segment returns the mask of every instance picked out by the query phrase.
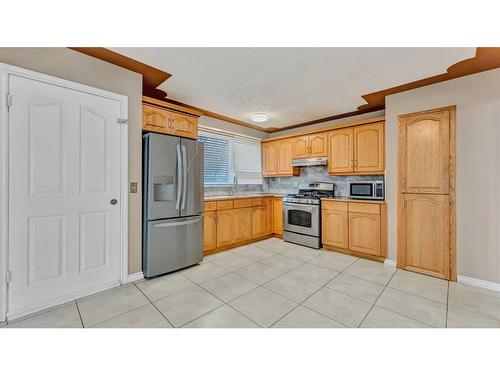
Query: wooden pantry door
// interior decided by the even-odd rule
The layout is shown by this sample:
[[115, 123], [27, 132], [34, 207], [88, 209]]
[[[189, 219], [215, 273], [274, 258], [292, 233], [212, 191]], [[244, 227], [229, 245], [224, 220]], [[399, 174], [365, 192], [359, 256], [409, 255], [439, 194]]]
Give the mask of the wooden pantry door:
[[398, 217], [398, 267], [412, 271], [450, 280], [456, 280], [456, 266], [455, 159], [455, 107], [448, 107], [400, 116], [398, 128], [399, 136], [398, 174], [399, 184]]

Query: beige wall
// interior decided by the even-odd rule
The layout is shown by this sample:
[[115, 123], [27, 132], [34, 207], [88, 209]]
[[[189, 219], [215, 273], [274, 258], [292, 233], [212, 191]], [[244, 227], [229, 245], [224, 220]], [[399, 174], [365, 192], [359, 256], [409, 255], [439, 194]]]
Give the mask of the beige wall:
[[453, 105], [457, 105], [457, 267], [458, 275], [466, 276], [500, 283], [500, 68], [481, 73], [393, 95], [386, 98], [386, 198], [388, 202], [388, 258], [396, 260], [397, 253], [397, 115]]
[[139, 182], [139, 193], [129, 195], [129, 274], [141, 271], [141, 190], [141, 151], [142, 147], [141, 122], [142, 76], [138, 74], [119, 67], [65, 48], [0, 48], [0, 62], [13, 65], [61, 78], [95, 87], [128, 96], [129, 120], [129, 180]]

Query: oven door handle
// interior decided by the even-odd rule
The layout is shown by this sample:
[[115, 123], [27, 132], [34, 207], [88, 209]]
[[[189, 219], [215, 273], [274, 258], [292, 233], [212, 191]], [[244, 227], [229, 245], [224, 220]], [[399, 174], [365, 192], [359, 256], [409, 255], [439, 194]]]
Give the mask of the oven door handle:
[[293, 207], [291, 208], [298, 208], [301, 210], [310, 212], [320, 207], [318, 205], [314, 205], [313, 207], [302, 204], [284, 203], [285, 208]]

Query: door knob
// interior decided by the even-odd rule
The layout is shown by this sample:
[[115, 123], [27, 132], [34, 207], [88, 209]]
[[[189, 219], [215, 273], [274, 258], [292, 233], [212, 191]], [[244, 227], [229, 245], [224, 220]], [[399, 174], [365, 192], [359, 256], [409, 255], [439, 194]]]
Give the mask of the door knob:
[[113, 199], [110, 201], [111, 205], [116, 205], [117, 204], [117, 200], [115, 199]]

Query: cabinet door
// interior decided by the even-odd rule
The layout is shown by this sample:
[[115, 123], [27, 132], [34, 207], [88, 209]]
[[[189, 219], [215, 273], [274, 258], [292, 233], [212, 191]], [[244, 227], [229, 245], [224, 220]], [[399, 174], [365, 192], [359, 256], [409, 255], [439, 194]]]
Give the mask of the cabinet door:
[[380, 215], [354, 212], [349, 212], [349, 248], [352, 250], [371, 255], [380, 256], [381, 252], [380, 239], [381, 241]]
[[277, 145], [278, 156], [277, 167], [277, 175], [293, 175], [292, 158], [292, 139], [284, 139], [276, 141]]
[[280, 235], [284, 234], [283, 233], [283, 202], [282, 198], [274, 198], [273, 201], [273, 233]]
[[328, 141], [327, 132], [323, 133], [313, 134], [309, 136], [309, 157], [316, 157], [327, 156], [327, 147]]
[[267, 142], [262, 144], [262, 154], [263, 176], [273, 176], [277, 175], [278, 163], [278, 150], [276, 140], [271, 142]]
[[233, 243], [234, 218], [233, 211], [235, 210], [224, 210], [220, 211], [217, 211], [217, 247], [227, 246]]
[[449, 222], [450, 218], [449, 207], [449, 195], [413, 194], [402, 194], [402, 214], [400, 218], [399, 256], [398, 265], [405, 269], [445, 279], [449, 279], [449, 249], [450, 245]]
[[252, 237], [252, 207], [246, 208], [233, 209], [234, 221], [234, 232], [233, 242], [236, 243], [250, 240]]
[[322, 210], [322, 242], [327, 245], [342, 248], [348, 248], [349, 245], [348, 240], [348, 214], [347, 210], [343, 211], [331, 210]]
[[355, 127], [353, 130], [354, 134], [354, 171], [359, 172], [384, 172], [384, 127], [383, 123], [376, 123], [378, 124], [367, 125]]
[[214, 250], [217, 246], [217, 227], [216, 223], [217, 217], [217, 212], [215, 211], [204, 212], [204, 251], [209, 251]]
[[449, 194], [449, 174], [450, 144], [449, 140], [450, 120], [450, 113], [448, 109], [437, 112], [432, 112], [401, 117], [399, 121], [399, 170], [401, 191], [407, 193], [422, 193]]
[[329, 132], [328, 141], [328, 171], [332, 174], [353, 172], [353, 128], [347, 128], [345, 129], [341, 129]]
[[309, 157], [309, 137], [310, 136], [306, 135], [305, 136], [297, 137], [292, 138], [292, 158], [295, 159], [301, 158], [305, 158]]
[[169, 111], [155, 107], [147, 105], [142, 105], [142, 119], [143, 117], [142, 126], [143, 130], [144, 130], [162, 133], [171, 133], [171, 128], [170, 124], [171, 114]]
[[267, 229], [268, 224], [267, 211], [267, 206], [262, 206], [252, 207], [253, 212], [252, 216], [252, 237], [255, 238], [260, 237], [266, 235], [268, 228]]
[[177, 113], [173, 112], [171, 113], [172, 129], [172, 134], [179, 136], [196, 139], [197, 137], [198, 123], [198, 119], [195, 117]]
[[266, 214], [265, 233], [267, 235], [271, 235], [273, 232], [273, 199], [269, 198], [266, 198], [265, 201]]

